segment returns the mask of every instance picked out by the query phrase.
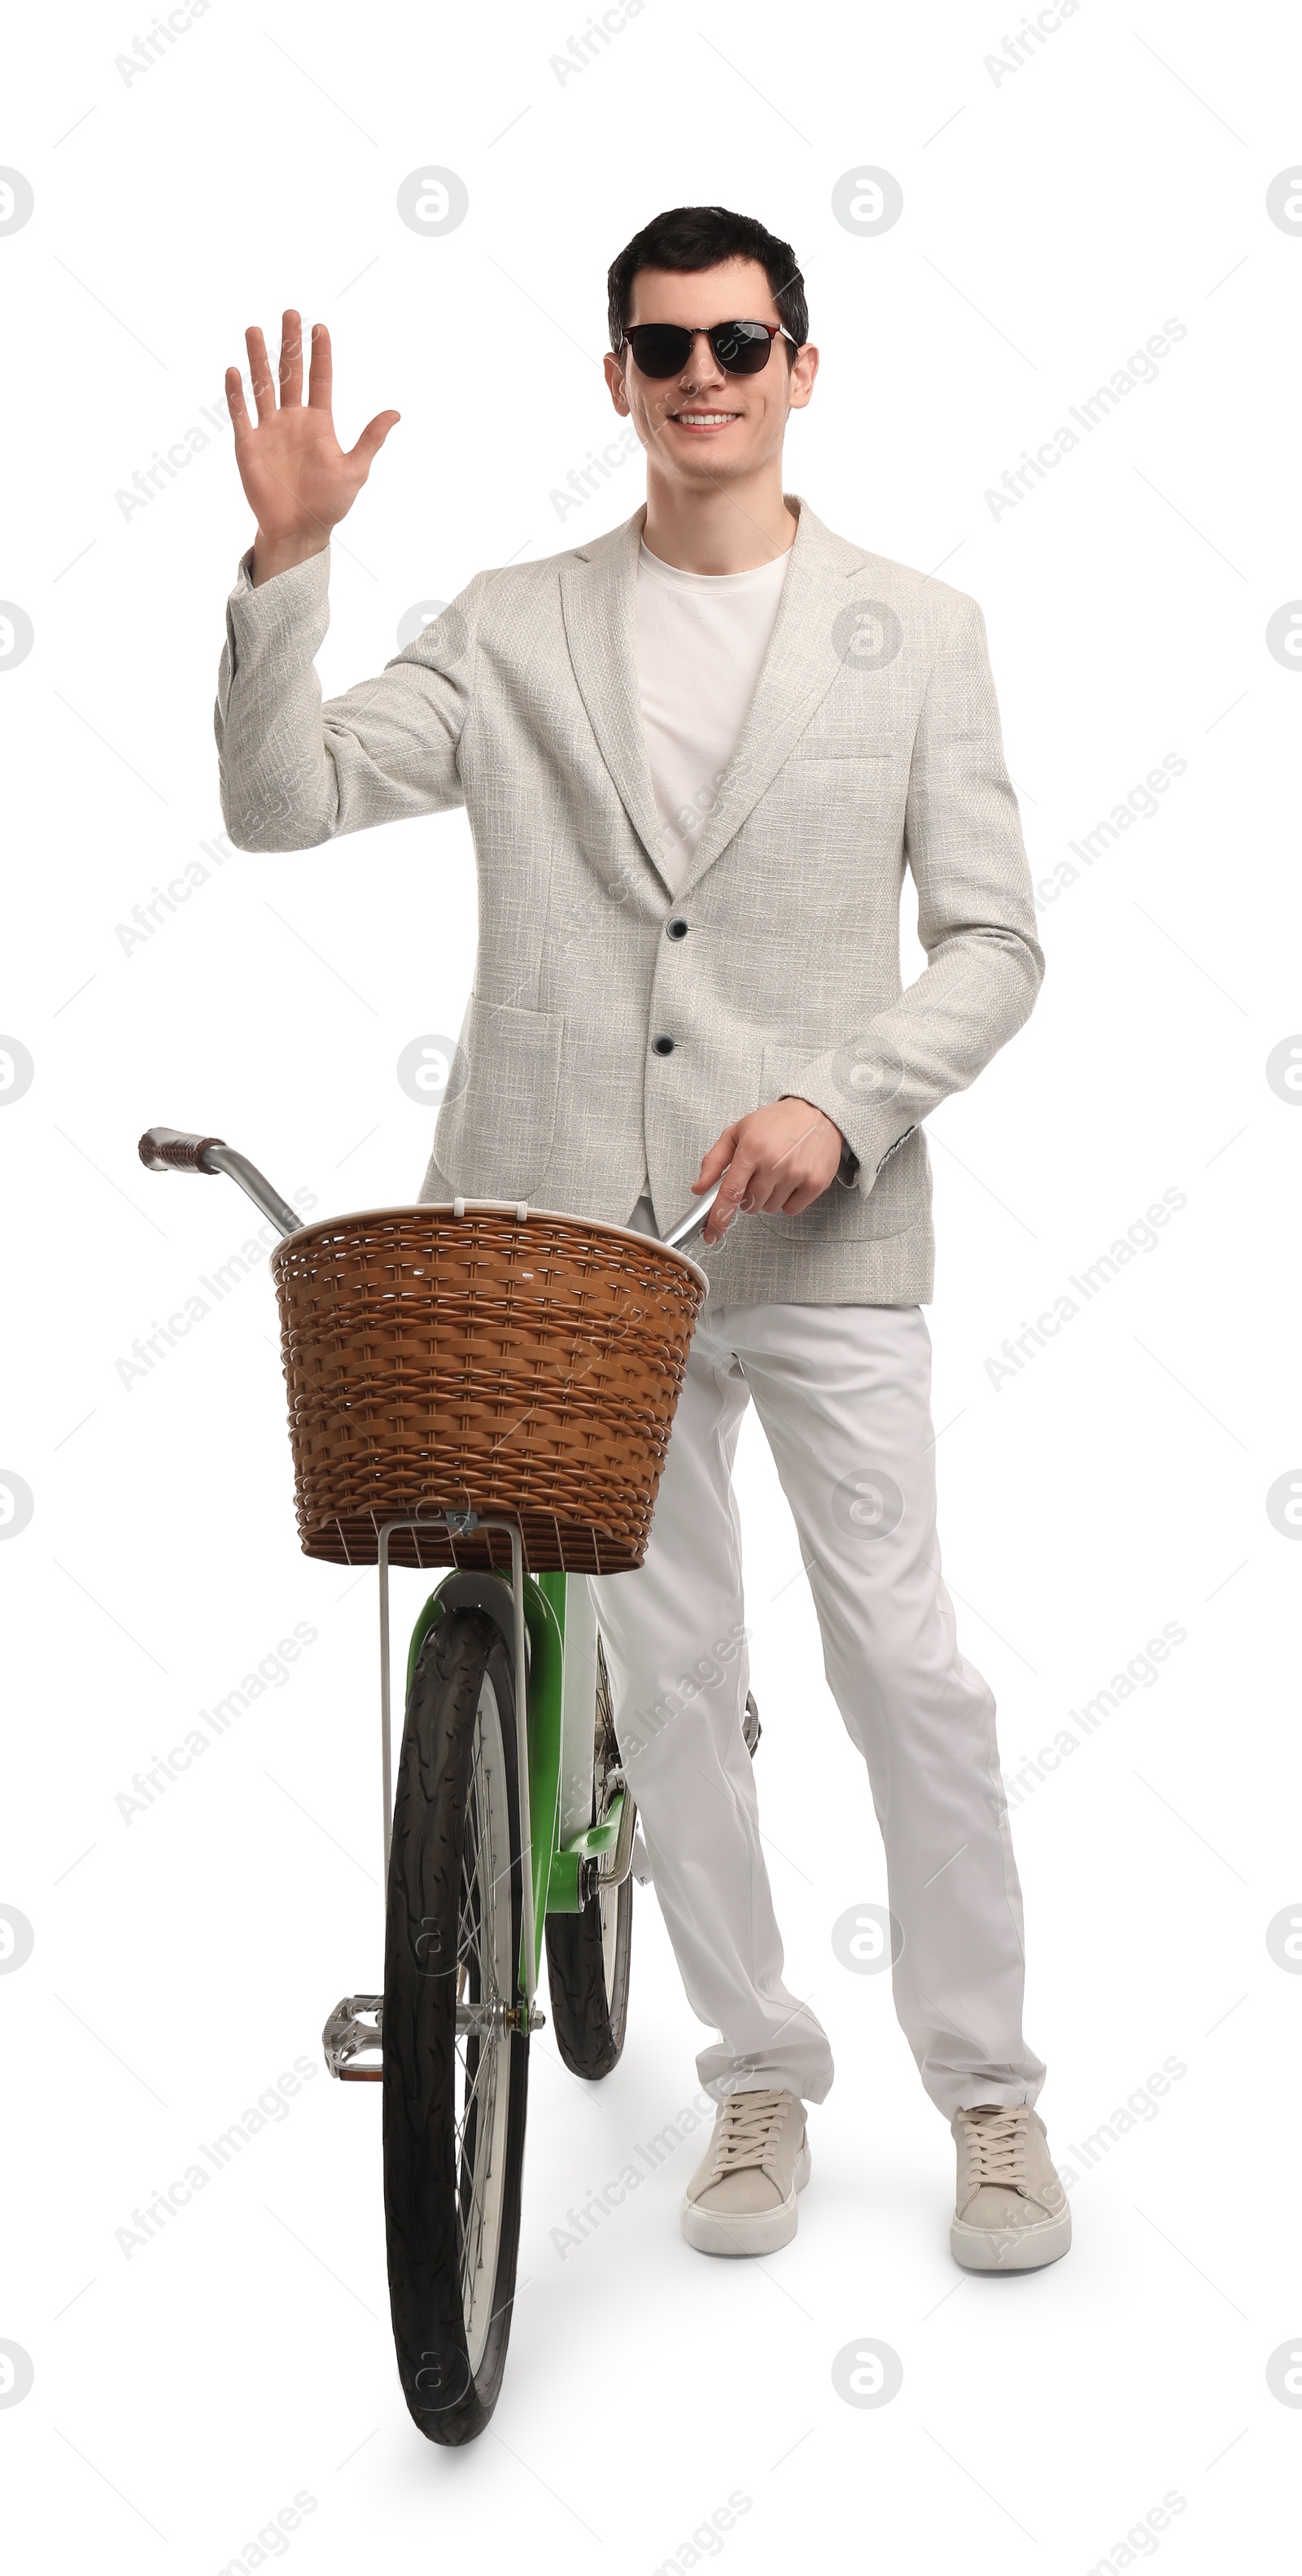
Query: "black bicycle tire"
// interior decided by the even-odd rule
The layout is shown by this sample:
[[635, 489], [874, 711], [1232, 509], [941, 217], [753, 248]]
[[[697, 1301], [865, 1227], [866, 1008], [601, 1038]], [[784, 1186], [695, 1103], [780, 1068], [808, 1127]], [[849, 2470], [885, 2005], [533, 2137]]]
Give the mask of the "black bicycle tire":
[[480, 1610], [457, 1610], [432, 1623], [413, 1673], [397, 1776], [387, 1897], [383, 2059], [384, 2190], [390, 2306], [399, 2376], [411, 2418], [427, 2440], [455, 2447], [474, 2439], [488, 2423], [500, 2392], [510, 2329], [518, 2253], [529, 2052], [528, 2034], [516, 2031], [505, 2045], [508, 2098], [501, 2224], [487, 2340], [478, 2369], [471, 2369], [460, 2282], [457, 2225], [455, 1958], [462, 1889], [462, 1856], [475, 1720], [485, 1678], [491, 1682], [503, 1740], [509, 1819], [512, 1961], [519, 1958], [521, 1898], [520, 1832], [511, 1663], [496, 1623]]
[[625, 2041], [631, 1948], [632, 1878], [630, 1873], [617, 1890], [616, 1981], [614, 2001], [607, 1995], [600, 1897], [593, 1896], [578, 1915], [548, 1915], [545, 1928], [552, 2024], [558, 2051], [568, 2070], [587, 2081], [601, 2080], [618, 2062]]
[[[617, 1889], [614, 1994], [607, 1991], [600, 1896], [593, 1893], [579, 1914], [548, 1914], [545, 1927], [552, 2025], [559, 2054], [568, 2070], [587, 2081], [601, 2080], [619, 2061], [626, 2035], [631, 1956], [633, 1880], [630, 1872]], [[618, 1759], [612, 1718], [608, 1716], [612, 1757]], [[598, 1642], [599, 1669], [605, 1682], [604, 1654]]]

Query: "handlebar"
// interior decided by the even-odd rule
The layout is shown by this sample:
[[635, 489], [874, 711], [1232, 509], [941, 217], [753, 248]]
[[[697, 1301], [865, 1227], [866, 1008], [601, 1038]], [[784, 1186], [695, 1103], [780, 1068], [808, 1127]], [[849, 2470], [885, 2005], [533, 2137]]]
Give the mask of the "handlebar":
[[[221, 1173], [233, 1178], [285, 1237], [299, 1230], [304, 1221], [250, 1162], [218, 1137], [154, 1126], [141, 1135], [138, 1152], [147, 1170], [176, 1170], [213, 1175]], [[685, 1252], [699, 1241], [721, 1185], [720, 1181], [660, 1240], [666, 1248]]]
[[221, 1173], [233, 1178], [285, 1238], [299, 1230], [304, 1220], [243, 1155], [228, 1147], [222, 1139], [158, 1126], [147, 1130], [138, 1142], [139, 1157], [147, 1169], [191, 1171], [211, 1175]]
[[[661, 1240], [666, 1248], [686, 1252], [699, 1241], [722, 1184], [722, 1177], [697, 1203]], [[717, 1248], [713, 1246], [701, 1246], [706, 1251]]]
[[139, 1157], [148, 1169], [159, 1170], [167, 1168], [215, 1173], [218, 1166], [203, 1159], [210, 1148], [224, 1146], [225, 1141], [217, 1137], [197, 1135], [158, 1126], [146, 1131], [139, 1141]]

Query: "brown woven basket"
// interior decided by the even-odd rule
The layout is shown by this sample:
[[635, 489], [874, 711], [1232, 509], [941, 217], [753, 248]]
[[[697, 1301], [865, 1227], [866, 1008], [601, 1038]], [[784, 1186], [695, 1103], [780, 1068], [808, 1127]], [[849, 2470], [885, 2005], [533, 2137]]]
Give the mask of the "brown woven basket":
[[[377, 1562], [379, 1522], [392, 1515], [450, 1510], [517, 1517], [529, 1568], [611, 1573], [640, 1567], [694, 1326], [707, 1289], [705, 1274], [687, 1257], [628, 1230], [492, 1200], [383, 1209], [307, 1226], [281, 1243], [270, 1263], [279, 1299], [300, 1542], [306, 1555], [348, 1565]], [[392, 1533], [390, 1561], [411, 1566], [511, 1567], [507, 1532], [450, 1534], [437, 1523], [430, 1530]]]

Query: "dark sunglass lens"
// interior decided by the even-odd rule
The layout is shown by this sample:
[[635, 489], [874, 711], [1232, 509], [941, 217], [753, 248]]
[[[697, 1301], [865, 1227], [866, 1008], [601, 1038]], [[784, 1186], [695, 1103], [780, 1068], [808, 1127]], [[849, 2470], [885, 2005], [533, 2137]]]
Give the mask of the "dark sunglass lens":
[[748, 374], [760, 371], [766, 364], [772, 343], [769, 334], [760, 325], [734, 322], [717, 328], [710, 336], [715, 357], [727, 373]]
[[637, 366], [642, 373], [653, 379], [664, 379], [682, 371], [690, 354], [692, 344], [688, 331], [677, 326], [661, 325], [634, 326], [628, 334]]

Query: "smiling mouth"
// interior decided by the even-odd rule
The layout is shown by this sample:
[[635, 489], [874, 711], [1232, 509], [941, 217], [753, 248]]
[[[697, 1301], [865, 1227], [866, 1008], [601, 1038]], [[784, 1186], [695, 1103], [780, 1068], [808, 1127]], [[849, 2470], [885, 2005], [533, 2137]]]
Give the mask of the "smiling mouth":
[[741, 415], [711, 410], [685, 409], [677, 413], [670, 413], [669, 418], [690, 433], [701, 435], [717, 434]]

